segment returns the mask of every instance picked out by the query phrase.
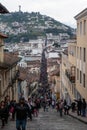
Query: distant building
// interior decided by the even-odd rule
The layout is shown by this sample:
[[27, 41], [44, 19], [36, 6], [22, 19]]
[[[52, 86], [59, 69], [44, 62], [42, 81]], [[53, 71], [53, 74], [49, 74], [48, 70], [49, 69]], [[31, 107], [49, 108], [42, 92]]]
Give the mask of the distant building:
[[60, 58], [58, 57], [53, 56], [55, 57], [53, 58], [54, 57], [48, 58], [47, 63], [47, 68], [48, 76], [48, 80], [52, 94], [52, 95], [58, 99], [60, 98], [60, 65], [59, 64]]

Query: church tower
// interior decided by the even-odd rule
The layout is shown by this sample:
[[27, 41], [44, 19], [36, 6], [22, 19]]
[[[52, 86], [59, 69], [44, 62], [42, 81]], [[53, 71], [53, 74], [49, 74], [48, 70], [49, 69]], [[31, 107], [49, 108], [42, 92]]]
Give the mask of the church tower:
[[19, 5], [19, 12], [21, 12], [21, 5]]

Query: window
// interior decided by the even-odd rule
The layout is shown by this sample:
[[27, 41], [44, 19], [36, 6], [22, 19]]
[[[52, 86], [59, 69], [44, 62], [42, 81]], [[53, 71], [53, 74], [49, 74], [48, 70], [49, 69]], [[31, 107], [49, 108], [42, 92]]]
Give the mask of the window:
[[77, 23], [77, 34], [79, 34], [79, 23]]
[[74, 86], [72, 84], [72, 95], [74, 92]]
[[82, 22], [80, 22], [80, 35], [82, 35]]
[[77, 59], [79, 59], [79, 47], [77, 47]]
[[85, 36], [86, 33], [86, 20], [84, 20], [84, 25], [83, 30]]
[[77, 69], [77, 80], [79, 80], [79, 69]]
[[86, 48], [83, 48], [83, 60], [85, 63], [86, 59]]
[[85, 74], [83, 74], [83, 87], [85, 87]]
[[82, 83], [82, 72], [80, 70], [80, 83]]
[[80, 48], [80, 59], [81, 61], [82, 53], [81, 54], [82, 51], [81, 46]]

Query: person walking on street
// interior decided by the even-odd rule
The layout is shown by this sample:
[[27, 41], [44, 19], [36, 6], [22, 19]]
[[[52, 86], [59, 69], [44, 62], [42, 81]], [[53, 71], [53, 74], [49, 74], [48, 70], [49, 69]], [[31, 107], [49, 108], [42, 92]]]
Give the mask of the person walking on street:
[[26, 130], [27, 117], [29, 113], [29, 108], [27, 103], [26, 105], [24, 98], [21, 98], [18, 104], [17, 103], [15, 108], [16, 118], [16, 129], [19, 130]]
[[76, 108], [76, 104], [74, 100], [71, 105], [72, 112], [75, 112]]
[[77, 114], [78, 116], [81, 115], [82, 105], [82, 101], [80, 97], [79, 100], [75, 100], [77, 103]]
[[2, 129], [5, 125], [6, 121], [7, 117], [6, 119], [7, 111], [7, 109], [4, 101], [1, 101], [0, 108], [0, 118], [2, 123], [1, 127]]
[[31, 100], [32, 99], [28, 98], [28, 102], [29, 112], [29, 117], [32, 122], [32, 107]]
[[86, 102], [84, 98], [83, 97], [82, 104], [82, 116], [85, 117], [86, 115]]
[[44, 112], [46, 111], [46, 102], [44, 98], [43, 103], [44, 104], [42, 104]]
[[63, 100], [60, 100], [59, 103], [59, 107], [60, 117], [62, 117], [63, 110], [64, 106]]
[[55, 106], [55, 100], [52, 100], [52, 107], [54, 110]]
[[6, 123], [8, 123], [9, 114], [10, 106], [10, 97], [7, 95], [4, 100], [5, 101], [5, 105], [7, 110], [6, 115]]
[[68, 101], [64, 100], [64, 114], [67, 115], [69, 114], [69, 108], [67, 104], [67, 102]]

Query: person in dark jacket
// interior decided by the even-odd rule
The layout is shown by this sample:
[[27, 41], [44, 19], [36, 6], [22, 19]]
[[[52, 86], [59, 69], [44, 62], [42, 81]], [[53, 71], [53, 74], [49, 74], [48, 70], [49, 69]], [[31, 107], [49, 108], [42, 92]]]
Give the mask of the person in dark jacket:
[[72, 111], [73, 112], [75, 112], [76, 108], [76, 104], [74, 100], [71, 105]]
[[32, 122], [32, 109], [31, 100], [32, 99], [28, 98], [28, 102], [29, 112], [29, 117]]
[[64, 100], [64, 114], [67, 115], [69, 114], [69, 105], [68, 107], [67, 102], [68, 101]]
[[0, 116], [2, 124], [1, 127], [2, 129], [5, 125], [6, 121], [7, 117], [6, 119], [7, 115], [6, 117], [7, 113], [7, 108], [4, 101], [1, 101], [0, 108]]
[[10, 97], [7, 95], [4, 100], [5, 101], [5, 105], [7, 110], [6, 117], [6, 121], [4, 122], [8, 123], [9, 114], [10, 106]]
[[29, 108], [27, 104], [25, 102], [24, 98], [21, 98], [18, 104], [17, 103], [15, 108], [16, 120], [16, 129], [19, 130], [26, 130], [26, 127], [27, 117], [29, 113]]
[[86, 102], [84, 98], [83, 97], [82, 104], [82, 116], [86, 117], [84, 116], [86, 116]]
[[81, 115], [82, 103], [82, 101], [80, 97], [79, 100], [75, 100], [77, 103], [77, 114], [78, 116]]

